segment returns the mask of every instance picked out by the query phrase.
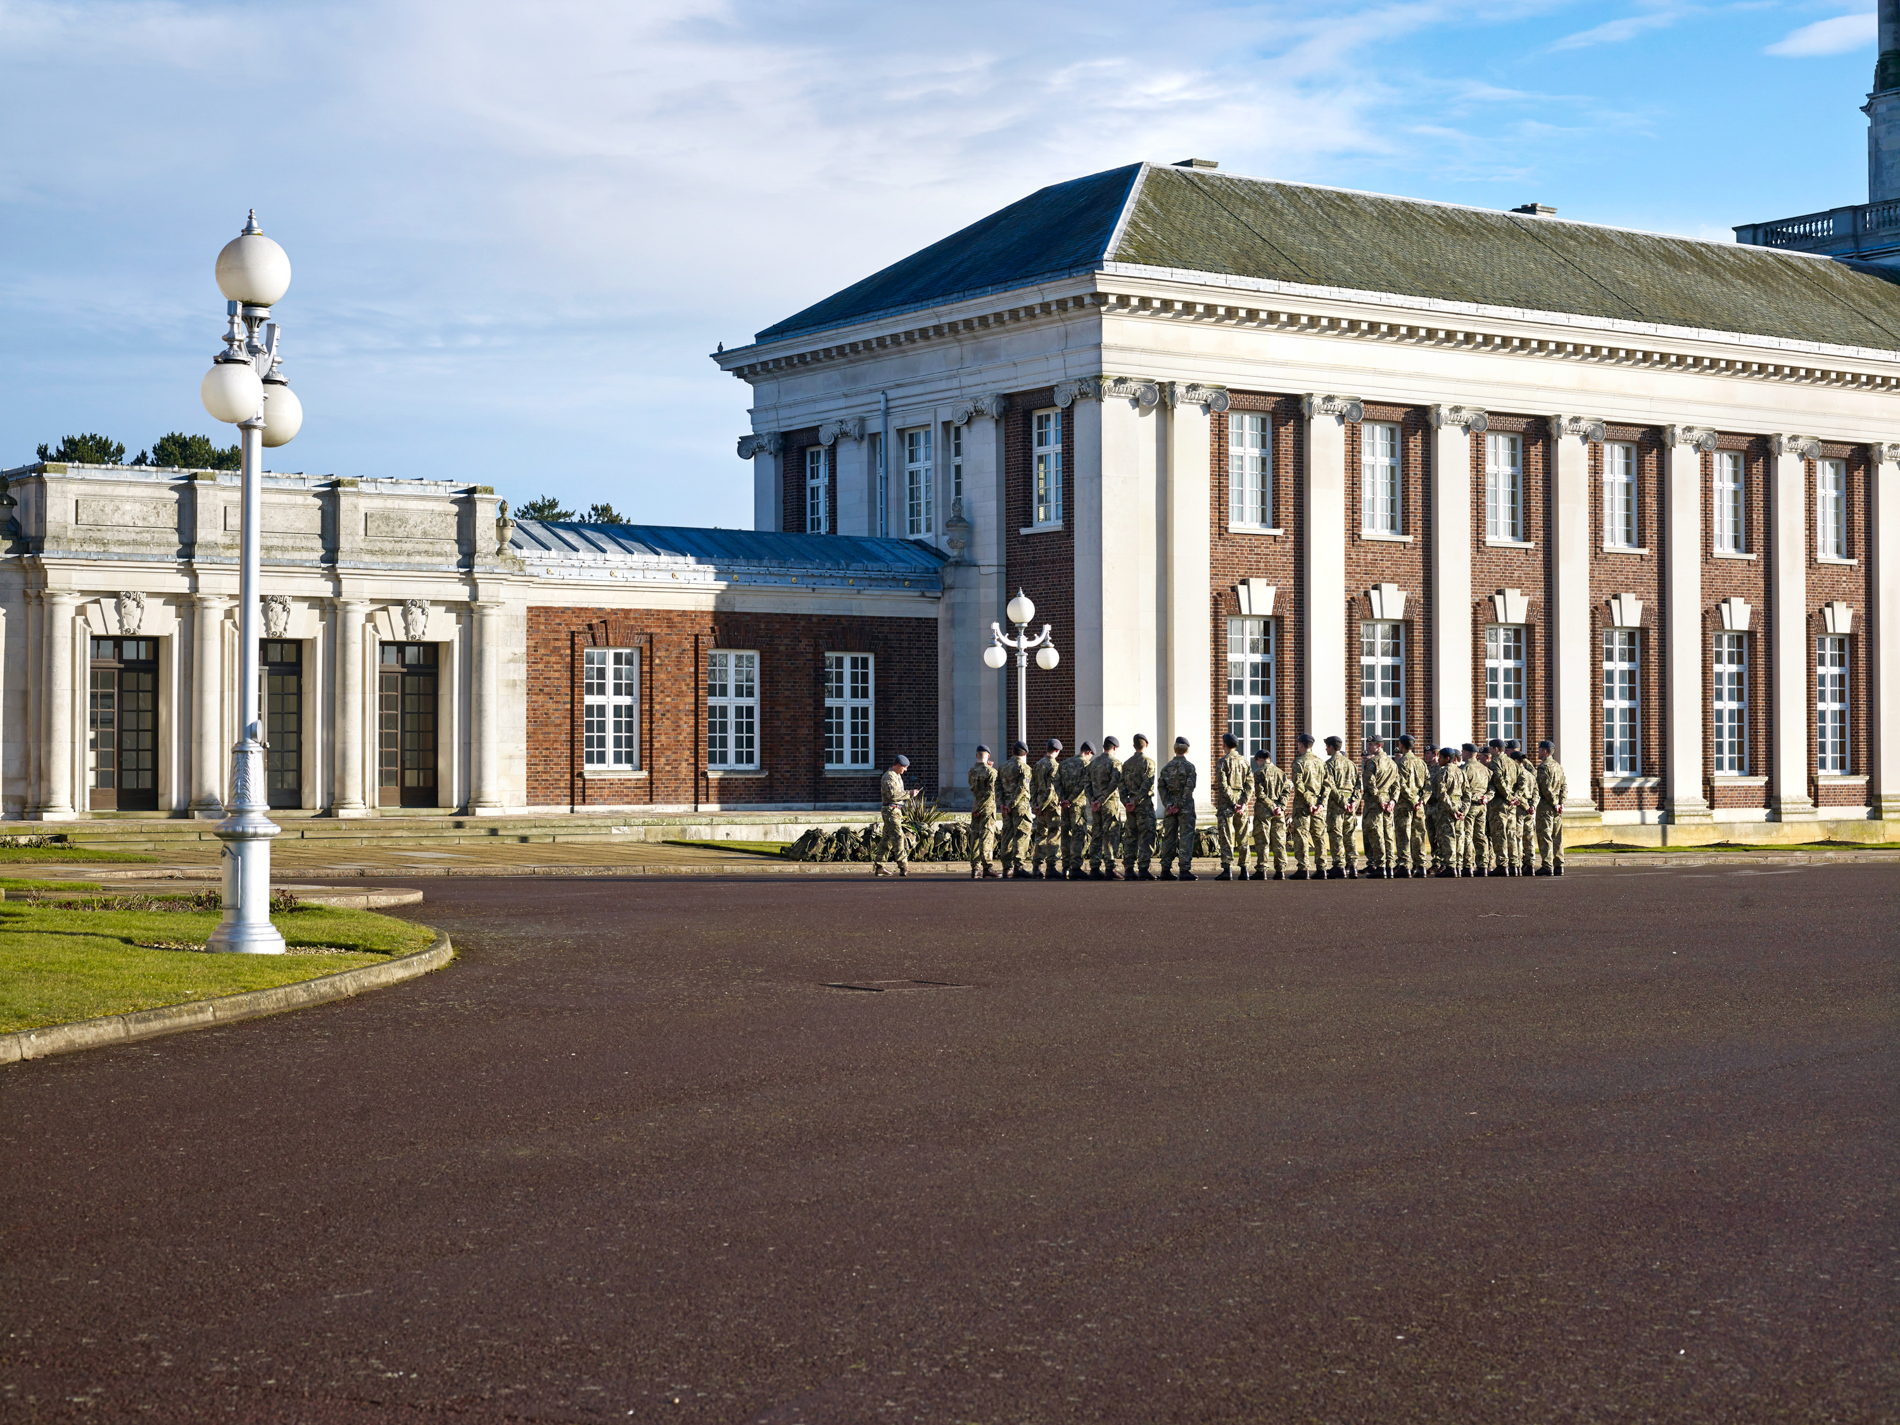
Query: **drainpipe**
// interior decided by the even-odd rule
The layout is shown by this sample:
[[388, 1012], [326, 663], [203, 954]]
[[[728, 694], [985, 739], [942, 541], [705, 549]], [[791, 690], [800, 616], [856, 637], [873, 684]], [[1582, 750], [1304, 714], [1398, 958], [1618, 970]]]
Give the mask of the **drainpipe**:
[[877, 531], [880, 536], [889, 536], [888, 504], [888, 456], [891, 436], [888, 391], [880, 393], [880, 439], [877, 476]]

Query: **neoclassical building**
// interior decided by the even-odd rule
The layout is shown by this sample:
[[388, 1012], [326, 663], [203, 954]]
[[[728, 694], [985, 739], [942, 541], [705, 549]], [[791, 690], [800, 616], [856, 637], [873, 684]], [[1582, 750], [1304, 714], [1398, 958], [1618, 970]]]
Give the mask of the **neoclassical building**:
[[[286, 816], [862, 807], [892, 754], [954, 804], [974, 744], [1013, 738], [1013, 689], [981, 656], [1019, 586], [1051, 625], [1062, 663], [1030, 672], [1030, 739], [1188, 735], [1205, 766], [1222, 731], [1290, 762], [1294, 735], [1552, 738], [1568, 768], [1578, 835], [1783, 838], [1882, 837], [1900, 811], [1900, 288], [1900, 269], [1569, 222], [1533, 205], [1506, 213], [1232, 176], [1200, 162], [1118, 168], [1044, 189], [716, 355], [752, 392], [753, 532], [514, 522], [489, 489], [429, 480], [270, 476], [265, 487], [265, 673], [272, 805]], [[1, 809], [8, 818], [218, 815], [233, 733], [237, 487], [230, 474], [41, 464], [0, 472]]]

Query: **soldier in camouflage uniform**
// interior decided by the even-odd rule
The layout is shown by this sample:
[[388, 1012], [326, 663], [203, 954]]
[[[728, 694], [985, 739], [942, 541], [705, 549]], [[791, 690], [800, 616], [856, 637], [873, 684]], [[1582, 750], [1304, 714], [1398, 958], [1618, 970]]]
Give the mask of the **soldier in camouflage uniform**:
[[1315, 740], [1310, 733], [1300, 733], [1295, 740], [1299, 749], [1291, 775], [1293, 791], [1293, 808], [1289, 826], [1296, 868], [1290, 880], [1309, 880], [1307, 864], [1310, 851], [1313, 869], [1311, 879], [1325, 879], [1325, 869], [1322, 853], [1323, 827], [1322, 820], [1327, 802], [1324, 765], [1313, 750]]
[[1567, 779], [1563, 769], [1555, 758], [1553, 744], [1548, 741], [1539, 741], [1536, 772], [1537, 802], [1536, 825], [1537, 850], [1541, 863], [1535, 874], [1542, 876], [1562, 876], [1564, 872], [1564, 838], [1563, 813], [1567, 791]]
[[902, 777], [909, 764], [908, 757], [900, 754], [880, 780], [881, 834], [874, 861], [874, 877], [887, 875], [884, 864], [886, 860], [894, 861], [897, 876], [907, 876], [908, 851], [906, 845], [902, 818], [910, 800], [919, 794], [918, 790], [906, 791]]
[[1343, 740], [1336, 736], [1330, 736], [1325, 740], [1329, 755], [1323, 768], [1327, 797], [1325, 821], [1330, 867], [1326, 873], [1327, 879], [1356, 879], [1356, 863], [1354, 843], [1355, 820], [1361, 793], [1359, 769], [1343, 751]]
[[991, 865], [997, 832], [995, 796], [998, 780], [998, 771], [991, 763], [991, 753], [986, 745], [976, 747], [976, 759], [968, 775], [968, 783], [973, 797], [969, 833], [969, 849], [972, 879], [998, 877], [998, 873]]
[[1056, 791], [1056, 778], [1062, 744], [1059, 738], [1049, 738], [1045, 756], [1036, 763], [1031, 774], [1030, 799], [1034, 817], [1034, 838], [1032, 848], [1032, 877], [1036, 879], [1059, 879], [1060, 812]]
[[1255, 866], [1251, 879], [1266, 880], [1266, 857], [1270, 845], [1273, 858], [1273, 880], [1285, 879], [1288, 822], [1292, 798], [1292, 783], [1284, 770], [1271, 760], [1265, 748], [1256, 748], [1253, 755], [1253, 833], [1252, 838]]
[[1086, 879], [1084, 864], [1088, 852], [1090, 815], [1088, 801], [1089, 767], [1093, 757], [1092, 747], [1085, 740], [1075, 755], [1058, 764], [1056, 787], [1062, 827], [1063, 871], [1069, 880]]
[[[1162, 865], [1161, 880], [1197, 880], [1192, 869], [1196, 831], [1195, 793], [1198, 779], [1198, 772], [1186, 755], [1190, 745], [1186, 736], [1178, 736], [1174, 743], [1175, 755], [1160, 771], [1158, 782], [1163, 810], [1161, 856]], [[1173, 868], [1178, 859], [1180, 872], [1177, 877]]]
[[1400, 878], [1423, 877], [1428, 869], [1428, 833], [1426, 803], [1430, 788], [1429, 764], [1414, 750], [1414, 740], [1409, 733], [1398, 738], [1401, 752], [1397, 760], [1401, 785], [1395, 803], [1395, 875]]
[[1231, 732], [1223, 735], [1224, 754], [1214, 769], [1211, 788], [1217, 821], [1217, 841], [1222, 866], [1216, 881], [1231, 881], [1234, 856], [1238, 853], [1241, 863], [1241, 878], [1245, 880], [1247, 809], [1252, 787], [1252, 776], [1246, 760], [1238, 750], [1237, 738]]
[[1492, 793], [1487, 816], [1487, 836], [1491, 860], [1490, 871], [1492, 875], [1513, 876], [1517, 874], [1517, 839], [1515, 821], [1515, 802], [1521, 790], [1521, 768], [1507, 753], [1502, 740], [1494, 738], [1487, 743]]
[[1122, 830], [1122, 849], [1124, 876], [1128, 879], [1154, 880], [1151, 863], [1156, 844], [1157, 826], [1153, 797], [1158, 769], [1155, 761], [1146, 751], [1148, 743], [1144, 734], [1135, 734], [1131, 756], [1121, 764], [1119, 795], [1126, 814], [1126, 822]]
[[1009, 758], [998, 772], [998, 793], [1003, 819], [1002, 855], [1004, 876], [1010, 878], [1026, 878], [1030, 875], [1024, 864], [1028, 856], [1032, 817], [1029, 794], [1031, 772], [1026, 756], [1027, 748], [1020, 740], [1011, 745]]
[[1525, 752], [1517, 747], [1515, 738], [1507, 741], [1507, 756], [1517, 764], [1519, 775], [1519, 801], [1517, 809], [1517, 825], [1519, 852], [1519, 876], [1531, 876], [1534, 872], [1535, 824], [1537, 797], [1536, 768]]
[[1454, 748], [1444, 747], [1439, 750], [1437, 761], [1432, 767], [1432, 788], [1430, 804], [1433, 820], [1434, 875], [1441, 878], [1454, 878], [1459, 875], [1456, 859], [1459, 844], [1458, 827], [1464, 816], [1465, 798], [1464, 773]]
[[1398, 763], [1386, 754], [1382, 737], [1369, 739], [1367, 753], [1360, 768], [1364, 800], [1362, 830], [1369, 878], [1391, 879], [1396, 862], [1394, 811], [1401, 781]]
[[1123, 827], [1123, 809], [1120, 794], [1121, 763], [1115, 754], [1119, 746], [1118, 739], [1111, 735], [1104, 738], [1102, 751], [1091, 764], [1088, 784], [1092, 839], [1090, 877], [1094, 880], [1120, 880], [1115, 866], [1121, 843]]
[[1462, 758], [1467, 785], [1467, 813], [1465, 824], [1464, 869], [1472, 876], [1483, 877], [1490, 875], [1489, 810], [1494, 793], [1492, 770], [1488, 753], [1465, 743]]

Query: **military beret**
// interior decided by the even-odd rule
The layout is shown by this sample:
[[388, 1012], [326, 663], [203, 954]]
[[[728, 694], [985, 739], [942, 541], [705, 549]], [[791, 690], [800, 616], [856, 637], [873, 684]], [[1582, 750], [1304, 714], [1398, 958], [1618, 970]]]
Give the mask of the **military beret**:
[[1047, 741], [1047, 749], [1051, 751], [1060, 751], [1063, 747], [1062, 741], [1058, 738], [1051, 737]]
[[1439, 755], [1443, 758], [1455, 758], [1457, 754], [1457, 750], [1450, 746], [1444, 746], [1439, 751]]
[[1137, 733], [1133, 736], [1132, 742], [1145, 744], [1148, 740], [1145, 734]]
[[1252, 755], [1255, 760], [1264, 760], [1268, 758], [1268, 751], [1263, 747], [1256, 746]]
[[1537, 745], [1539, 751], [1544, 751], [1546, 752], [1554, 750], [1552, 741], [1546, 740], [1541, 740]]
[[989, 754], [991, 750], [987, 745], [978, 744], [975, 751], [981, 754]]
[[1301, 733], [1296, 735], [1296, 741], [1299, 745], [1308, 746], [1314, 745], [1315, 738], [1309, 733]]
[[1080, 752], [1093, 753], [1094, 749], [1089, 742], [1083, 740], [1078, 750]]
[[910, 766], [910, 760], [906, 755], [898, 754], [894, 759], [894, 765], [904, 767]]
[[1467, 742], [1462, 745], [1462, 750], [1468, 752], [1475, 752], [1477, 749], [1473, 743]]
[[1414, 746], [1414, 738], [1409, 734], [1401, 734], [1398, 740], [1400, 745], [1408, 748]]
[[1103, 750], [1119, 747], [1119, 740], [1112, 735], [1103, 738]]
[[1234, 734], [1230, 732], [1222, 735], [1222, 742], [1225, 747], [1230, 748], [1236, 748], [1238, 745], [1238, 741]]
[[1174, 747], [1182, 749], [1188, 748], [1191, 745], [1188, 738], [1184, 736], [1177, 736], [1174, 742]]
[[1025, 743], [1018, 739], [1011, 744], [1010, 751], [1012, 755], [1019, 754], [1026, 754], [1028, 749]]
[[1324, 741], [1328, 747], [1338, 747], [1342, 746], [1342, 739], [1337, 736], [1327, 736]]

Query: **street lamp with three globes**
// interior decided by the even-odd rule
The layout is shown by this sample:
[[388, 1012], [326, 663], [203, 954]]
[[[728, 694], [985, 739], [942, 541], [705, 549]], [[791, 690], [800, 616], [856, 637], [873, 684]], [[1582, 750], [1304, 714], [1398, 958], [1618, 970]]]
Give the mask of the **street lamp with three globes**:
[[1018, 739], [1028, 745], [1027, 718], [1026, 671], [1029, 651], [1035, 648], [1037, 665], [1046, 671], [1059, 666], [1060, 654], [1053, 644], [1050, 625], [1044, 624], [1039, 634], [1032, 637], [1026, 627], [1034, 618], [1035, 606], [1020, 589], [1006, 607], [1006, 616], [1017, 627], [1014, 637], [1006, 636], [997, 622], [992, 624], [993, 644], [982, 654], [986, 665], [999, 671], [1006, 665], [1009, 650], [1015, 650], [1018, 669]]

